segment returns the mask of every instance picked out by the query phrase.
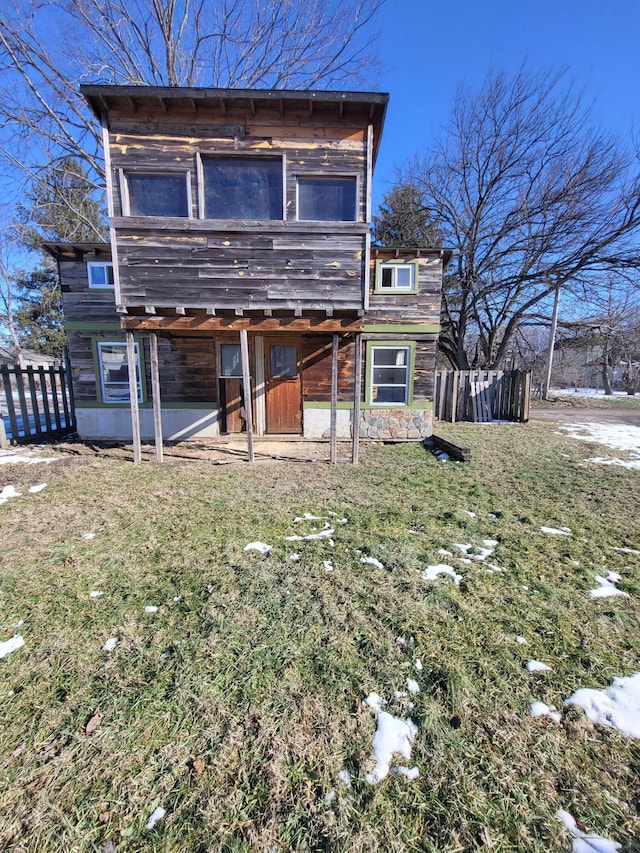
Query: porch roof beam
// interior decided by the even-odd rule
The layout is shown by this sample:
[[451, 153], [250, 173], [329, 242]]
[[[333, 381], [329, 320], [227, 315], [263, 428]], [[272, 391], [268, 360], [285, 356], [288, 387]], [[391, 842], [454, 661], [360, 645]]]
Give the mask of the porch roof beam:
[[128, 331], [174, 331], [178, 332], [191, 331], [238, 331], [245, 330], [258, 332], [262, 331], [275, 332], [279, 331], [290, 332], [359, 332], [363, 330], [363, 318], [287, 317], [240, 317], [232, 316], [226, 317], [206, 315], [194, 316], [162, 316], [158, 315], [136, 316], [121, 316], [121, 327]]

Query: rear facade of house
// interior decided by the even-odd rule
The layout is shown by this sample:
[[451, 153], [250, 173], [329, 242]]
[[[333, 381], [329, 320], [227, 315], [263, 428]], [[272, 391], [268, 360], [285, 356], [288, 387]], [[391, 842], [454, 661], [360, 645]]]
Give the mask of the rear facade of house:
[[[60, 268], [79, 434], [85, 439], [130, 439], [132, 434], [126, 338], [132, 341], [142, 439], [154, 436], [152, 386], [160, 400], [163, 439], [209, 438], [245, 430], [249, 404], [255, 434], [329, 437], [332, 404], [337, 437], [352, 437], [354, 413], [361, 438], [416, 440], [430, 435], [435, 349], [439, 328], [441, 281], [448, 252], [437, 249], [383, 249], [370, 246], [371, 182], [388, 96], [377, 93], [317, 92], [86, 86], [82, 90], [102, 127], [110, 221], [110, 244], [48, 244]], [[251, 401], [244, 399], [243, 356], [248, 362]]]

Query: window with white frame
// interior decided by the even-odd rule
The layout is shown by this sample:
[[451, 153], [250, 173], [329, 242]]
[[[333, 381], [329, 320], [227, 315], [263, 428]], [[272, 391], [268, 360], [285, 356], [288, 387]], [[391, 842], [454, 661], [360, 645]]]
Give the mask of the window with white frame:
[[297, 202], [298, 220], [309, 221], [357, 221], [357, 178], [353, 176], [337, 176], [323, 177], [297, 177]]
[[[97, 347], [98, 368], [99, 372], [102, 402], [111, 404], [130, 403], [129, 378], [126, 342], [98, 342]], [[142, 402], [142, 391], [139, 344], [135, 341], [136, 374], [138, 393], [138, 400]]]
[[405, 405], [409, 402], [409, 386], [411, 362], [411, 346], [372, 345], [370, 349], [370, 379], [369, 396], [371, 404], [386, 405], [392, 404]]
[[88, 282], [90, 288], [103, 289], [114, 289], [114, 281], [113, 264], [110, 262], [90, 262], [87, 264], [88, 274]]
[[258, 156], [202, 155], [200, 160], [202, 171], [203, 210], [201, 214], [208, 219], [254, 219], [283, 220], [283, 163], [281, 158]]
[[415, 292], [417, 279], [417, 264], [414, 262], [378, 262], [376, 269], [376, 277], [375, 288], [377, 292]]
[[133, 216], [190, 217], [190, 201], [189, 174], [184, 172], [127, 172], [125, 176], [126, 180], [126, 214]]

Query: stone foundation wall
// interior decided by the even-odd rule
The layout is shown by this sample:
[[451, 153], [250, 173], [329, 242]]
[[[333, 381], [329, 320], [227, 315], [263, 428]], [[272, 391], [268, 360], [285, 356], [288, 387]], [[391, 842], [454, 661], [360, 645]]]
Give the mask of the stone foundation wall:
[[366, 438], [382, 440], [422, 439], [432, 435], [432, 414], [431, 410], [401, 409], [389, 409], [377, 408], [362, 411], [359, 434], [361, 438]]

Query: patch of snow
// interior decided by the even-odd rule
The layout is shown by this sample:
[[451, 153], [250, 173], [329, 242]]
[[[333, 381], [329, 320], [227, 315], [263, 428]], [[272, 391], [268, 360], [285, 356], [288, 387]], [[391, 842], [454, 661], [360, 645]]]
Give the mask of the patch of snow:
[[602, 424], [589, 422], [587, 423], [564, 424], [559, 427], [570, 437], [577, 439], [601, 444], [613, 450], [622, 450], [628, 453], [631, 458], [630, 460], [623, 460], [616, 458], [604, 457], [591, 459], [587, 461], [602, 464], [611, 464], [640, 470], [640, 428], [626, 424]]
[[285, 537], [285, 541], [306, 541], [326, 539], [331, 540], [331, 536], [335, 533], [335, 529], [329, 528], [316, 533], [305, 536], [296, 535]]
[[598, 575], [594, 577], [599, 586], [594, 589], [590, 590], [588, 594], [590, 599], [617, 597], [629, 597], [628, 593], [618, 588], [616, 585], [621, 579], [621, 575], [615, 572], [609, 571], [605, 577]]
[[487, 557], [491, 555], [499, 543], [497, 540], [491, 539], [484, 539], [482, 542], [482, 547], [475, 546], [470, 543], [455, 543], [453, 547], [465, 554], [469, 558], [476, 561], [484, 561]]
[[592, 723], [616, 729], [626, 736], [633, 738], [640, 738], [640, 672], [628, 677], [614, 678], [611, 685], [604, 690], [585, 688], [577, 690], [565, 701], [565, 705], [575, 705], [583, 708], [587, 717]]
[[464, 510], [463, 513], [464, 514], [473, 519], [474, 518], [476, 517], [476, 513], [472, 511]]
[[415, 680], [411, 678], [407, 678], [406, 683], [407, 690], [413, 695], [420, 693], [420, 688], [418, 684]]
[[28, 489], [29, 493], [35, 494], [40, 492], [44, 490], [47, 486], [47, 483], [43, 483], [32, 486]]
[[622, 553], [636, 555], [640, 555], [640, 550], [634, 549], [627, 547], [614, 547], [614, 550], [618, 551]]
[[441, 564], [439, 565], [430, 566], [421, 573], [421, 579], [428, 581], [434, 581], [441, 573], [449, 576], [453, 579], [456, 586], [459, 586], [462, 576], [457, 574], [451, 566]]
[[386, 704], [385, 700], [376, 693], [372, 692], [363, 700], [362, 704], [373, 709], [375, 712], [379, 712], [381, 709], [383, 704]]
[[110, 652], [114, 650], [118, 644], [119, 640], [115, 636], [106, 641], [103, 647], [104, 651]]
[[303, 515], [294, 518], [293, 523], [295, 524], [306, 521], [316, 521], [325, 520], [328, 516], [320, 516], [314, 515], [310, 513], [304, 513]]
[[94, 590], [89, 593], [89, 597], [93, 599], [101, 597], [105, 594], [102, 590]]
[[416, 726], [410, 718], [402, 719], [394, 716], [387, 712], [380, 710], [377, 713], [377, 727], [373, 739], [373, 756], [376, 762], [374, 770], [365, 777], [368, 784], [375, 784], [385, 778], [389, 774], [391, 762], [394, 755], [398, 754], [406, 759], [411, 759], [411, 746], [418, 731]]
[[24, 639], [21, 634], [17, 634], [8, 640], [0, 643], [0, 658], [3, 658], [25, 645]]
[[588, 459], [585, 461], [595, 464], [616, 466], [634, 470], [640, 470], [640, 457], [636, 460], [623, 460], [617, 457], [593, 457]]
[[323, 567], [326, 573], [327, 572], [332, 572], [334, 567], [333, 566], [332, 562], [328, 560], [324, 560], [326, 561], [323, 561]]
[[567, 527], [557, 528], [549, 527], [545, 526], [541, 526], [540, 529], [541, 532], [551, 535], [555, 535], [566, 536], [571, 535], [571, 529]]
[[158, 822], [163, 819], [166, 814], [166, 810], [161, 807], [157, 807], [152, 813], [146, 825], [146, 830], [152, 830], [156, 824]]
[[615, 853], [623, 846], [619, 843], [594, 834], [588, 834], [581, 831], [572, 815], [566, 811], [561, 809], [556, 812], [557, 819], [561, 822], [574, 837], [573, 844], [573, 853]]
[[516, 636], [516, 642], [521, 645], [528, 645], [528, 642], [524, 636], [518, 635], [520, 636]]
[[10, 450], [0, 452], [0, 464], [25, 463], [29, 464], [42, 463], [50, 463], [58, 460], [58, 457], [43, 458], [39, 457], [27, 456], [22, 454], [18, 454]]
[[348, 770], [344, 769], [337, 774], [338, 779], [347, 789], [351, 788], [351, 776]]
[[405, 698], [406, 698], [408, 694], [404, 691], [396, 690], [394, 693], [394, 697], [398, 699]]
[[440, 556], [453, 556], [453, 554], [451, 551], [444, 549], [439, 549], [436, 553]]
[[368, 564], [373, 566], [379, 569], [384, 569], [383, 565], [380, 561], [375, 558], [371, 557], [360, 557], [360, 564]]
[[326, 795], [324, 801], [325, 807], [330, 808], [335, 798], [336, 794], [335, 789], [330, 789]]
[[148, 614], [154, 614], [158, 612], [158, 606], [153, 605], [149, 605], [144, 607], [144, 612]]
[[396, 639], [396, 644], [400, 646], [406, 646], [406, 640], [403, 636], [398, 636]]
[[531, 702], [529, 709], [529, 715], [532, 717], [546, 716], [558, 724], [561, 720], [561, 715], [555, 708], [555, 706], [550, 706], [540, 701]]
[[91, 540], [95, 538], [96, 534], [92, 532], [88, 532], [88, 533], [83, 534], [83, 539], [87, 540]]
[[249, 543], [245, 546], [243, 550], [245, 551], [255, 550], [259, 552], [264, 556], [268, 555], [272, 549], [272, 546], [258, 541]]
[[398, 776], [403, 776], [412, 781], [419, 778], [419, 769], [416, 767], [410, 768], [401, 765], [394, 767], [391, 771], [393, 775]]
[[182, 595], [178, 595], [173, 597], [173, 602], [177, 603], [181, 601], [182, 599]]
[[423, 667], [422, 663], [420, 659], [415, 659], [414, 662], [414, 667], [418, 672], [422, 671]]
[[18, 492], [13, 485], [6, 485], [0, 493], [0, 503], [6, 503], [9, 499], [21, 496], [22, 493]]
[[526, 669], [530, 672], [535, 672], [550, 671], [551, 667], [544, 663], [536, 660], [529, 660], [526, 665]]
[[287, 558], [291, 561], [298, 561], [302, 558], [301, 557], [300, 553], [293, 553]]

